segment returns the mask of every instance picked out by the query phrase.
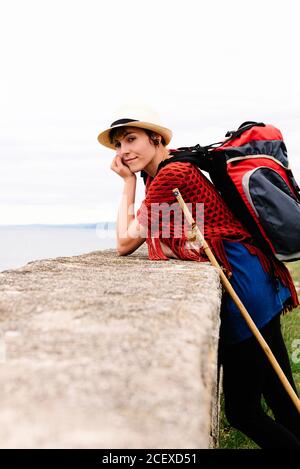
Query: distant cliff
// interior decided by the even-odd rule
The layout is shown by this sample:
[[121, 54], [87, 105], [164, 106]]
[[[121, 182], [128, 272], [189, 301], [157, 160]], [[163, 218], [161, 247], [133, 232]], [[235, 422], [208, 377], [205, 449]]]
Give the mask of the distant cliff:
[[219, 324], [220, 288], [217, 270], [206, 264], [173, 260], [154, 262], [148, 261], [143, 247], [131, 256], [119, 258], [113, 250], [92, 252], [84, 255], [32, 262], [21, 268], [0, 273], [0, 379], [0, 447], [5, 448], [205, 448], [216, 445], [218, 415], [218, 403], [216, 395], [217, 365], [217, 347]]

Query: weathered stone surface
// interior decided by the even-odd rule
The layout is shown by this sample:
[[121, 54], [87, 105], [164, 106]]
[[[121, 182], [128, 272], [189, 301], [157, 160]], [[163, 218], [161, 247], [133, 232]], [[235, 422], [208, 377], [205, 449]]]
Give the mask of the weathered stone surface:
[[119, 258], [113, 250], [93, 252], [85, 255], [32, 262], [21, 268], [0, 273], [0, 323], [1, 327], [0, 388], [0, 447], [8, 448], [205, 448], [215, 442], [215, 434], [211, 436], [211, 410], [217, 408], [214, 392], [216, 383], [217, 349], [219, 321], [220, 287], [217, 271], [211, 265], [176, 260], [149, 262], [142, 248], [131, 256]]

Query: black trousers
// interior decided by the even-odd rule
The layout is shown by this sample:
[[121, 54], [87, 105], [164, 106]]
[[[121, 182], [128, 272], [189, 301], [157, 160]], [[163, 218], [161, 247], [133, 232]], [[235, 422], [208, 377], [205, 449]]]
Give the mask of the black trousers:
[[[230, 424], [245, 434], [263, 449], [278, 448], [300, 449], [300, 415], [254, 336], [242, 342], [227, 346], [220, 344], [220, 361], [223, 366], [223, 390], [225, 402], [225, 414]], [[280, 315], [277, 315], [260, 331], [271, 349], [292, 387], [296, 390], [291, 371], [288, 355], [282, 335], [280, 323]], [[268, 416], [262, 409], [261, 400], [262, 395], [273, 413], [274, 419]]]

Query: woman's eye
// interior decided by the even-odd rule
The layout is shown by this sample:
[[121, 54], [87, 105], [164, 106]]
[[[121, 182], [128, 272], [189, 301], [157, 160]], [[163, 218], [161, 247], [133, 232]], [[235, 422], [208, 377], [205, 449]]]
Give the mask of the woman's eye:
[[114, 148], [119, 148], [120, 147], [120, 143], [118, 142], [117, 143], [116, 142], [114, 146], [116, 147]]
[[134, 138], [136, 137], [128, 137], [128, 141], [131, 142], [136, 139]]

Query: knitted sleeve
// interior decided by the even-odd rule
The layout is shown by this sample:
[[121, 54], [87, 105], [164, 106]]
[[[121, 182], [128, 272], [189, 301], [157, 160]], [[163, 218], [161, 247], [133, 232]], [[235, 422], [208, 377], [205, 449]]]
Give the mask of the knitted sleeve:
[[[146, 187], [146, 197], [137, 213], [138, 220], [147, 230], [147, 241], [150, 260], [157, 260], [162, 259], [167, 260], [161, 249], [161, 243], [169, 247], [176, 256], [182, 259], [191, 260], [206, 260], [197, 248], [190, 247], [185, 243], [189, 241], [188, 235], [189, 227], [181, 209], [173, 193], [173, 189], [178, 188], [185, 201], [190, 205], [189, 207], [195, 219], [195, 208], [196, 204], [191, 195], [195, 190], [193, 179], [195, 179], [195, 172], [200, 173], [192, 164], [179, 162], [175, 162], [169, 164], [163, 168], [153, 180], [148, 180]], [[197, 193], [199, 193], [199, 188], [197, 183]]]
[[163, 237], [169, 233], [171, 238], [174, 234], [174, 218], [178, 217], [182, 218], [182, 212], [172, 191], [173, 189], [178, 188], [184, 197], [187, 185], [190, 179], [189, 174], [191, 170], [186, 163], [174, 162], [161, 169], [157, 176], [146, 186], [146, 197], [142, 203], [140, 208], [137, 213], [137, 217], [140, 223], [149, 230], [149, 236], [151, 230], [151, 236], [157, 236], [158, 234]]

